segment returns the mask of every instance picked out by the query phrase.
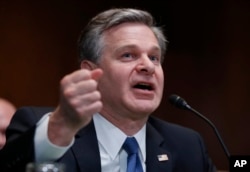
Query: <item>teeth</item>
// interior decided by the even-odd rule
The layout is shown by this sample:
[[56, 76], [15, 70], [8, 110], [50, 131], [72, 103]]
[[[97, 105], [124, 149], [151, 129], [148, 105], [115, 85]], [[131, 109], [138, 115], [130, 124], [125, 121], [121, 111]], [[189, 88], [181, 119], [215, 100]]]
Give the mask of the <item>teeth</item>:
[[138, 85], [147, 86], [151, 86], [149, 84], [145, 83], [139, 83]]

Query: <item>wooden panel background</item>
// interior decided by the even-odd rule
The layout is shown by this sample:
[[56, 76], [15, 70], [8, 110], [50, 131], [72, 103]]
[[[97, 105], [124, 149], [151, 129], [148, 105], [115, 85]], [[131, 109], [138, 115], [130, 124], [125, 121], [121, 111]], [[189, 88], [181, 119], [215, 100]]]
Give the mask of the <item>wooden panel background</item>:
[[233, 1], [229, 0], [200, 1], [196, 0], [188, 1], [182, 0], [161, 2], [137, 0], [138, 1], [126, 0], [108, 1], [94, 0], [87, 2], [78, 0], [64, 1], [55, 0], [51, 1], [46, 0], [28, 1], [15, 1], [0, 0], [0, 95], [10, 100], [18, 107], [29, 105], [42, 106], [56, 106], [58, 99], [59, 80], [66, 74], [71, 72], [79, 67], [77, 63], [76, 41], [80, 32], [90, 17], [103, 10], [112, 7], [138, 7], [152, 12], [160, 24], [164, 26], [170, 42], [168, 53], [164, 63], [165, 79], [165, 90], [162, 104], [154, 114], [168, 121], [174, 122], [194, 129], [200, 132], [207, 144], [209, 153], [219, 169], [228, 169], [227, 159], [212, 129], [203, 121], [189, 112], [182, 111], [170, 106], [167, 100], [170, 94], [175, 93], [183, 97], [195, 108], [214, 122], [221, 134], [231, 154], [243, 154], [250, 155], [250, 140], [248, 135], [250, 130], [249, 120], [250, 72], [250, 53], [249, 49], [250, 31], [250, 2], [246, 0]]

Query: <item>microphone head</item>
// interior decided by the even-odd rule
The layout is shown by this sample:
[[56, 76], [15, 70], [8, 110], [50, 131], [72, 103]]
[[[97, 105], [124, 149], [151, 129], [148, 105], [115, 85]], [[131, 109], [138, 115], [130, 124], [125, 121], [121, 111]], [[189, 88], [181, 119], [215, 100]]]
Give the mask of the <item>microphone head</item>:
[[177, 95], [173, 94], [170, 96], [169, 97], [169, 102], [178, 108], [183, 109], [189, 109], [190, 107], [184, 99]]

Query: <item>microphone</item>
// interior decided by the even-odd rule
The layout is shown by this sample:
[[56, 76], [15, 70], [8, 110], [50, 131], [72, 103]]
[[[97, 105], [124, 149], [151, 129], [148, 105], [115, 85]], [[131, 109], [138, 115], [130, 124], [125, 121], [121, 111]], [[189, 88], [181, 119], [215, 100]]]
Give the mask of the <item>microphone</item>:
[[207, 118], [200, 113], [196, 110], [194, 109], [189, 105], [188, 104], [184, 99], [177, 95], [173, 94], [174, 95], [169, 96], [169, 102], [178, 108], [191, 111], [192, 112], [202, 119], [206, 121], [213, 129], [214, 130], [217, 137], [218, 138], [221, 145], [228, 159], [230, 158], [230, 154], [220, 135], [217, 129], [213, 123]]

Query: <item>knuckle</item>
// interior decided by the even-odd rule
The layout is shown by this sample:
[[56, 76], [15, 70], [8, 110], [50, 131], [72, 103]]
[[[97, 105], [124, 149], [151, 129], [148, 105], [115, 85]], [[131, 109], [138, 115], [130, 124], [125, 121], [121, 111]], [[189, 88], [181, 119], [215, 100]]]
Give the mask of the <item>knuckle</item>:
[[100, 100], [101, 98], [101, 93], [100, 92], [96, 90], [94, 93], [96, 97], [96, 99]]
[[63, 94], [66, 98], [70, 98], [74, 96], [75, 94], [75, 90], [71, 88], [66, 88], [68, 89], [63, 90]]
[[91, 87], [94, 89], [96, 89], [98, 84], [97, 85], [97, 81], [93, 79], [91, 79], [90, 82]]
[[60, 83], [61, 86], [67, 85], [67, 84], [69, 81], [69, 75], [64, 76], [61, 80]]

